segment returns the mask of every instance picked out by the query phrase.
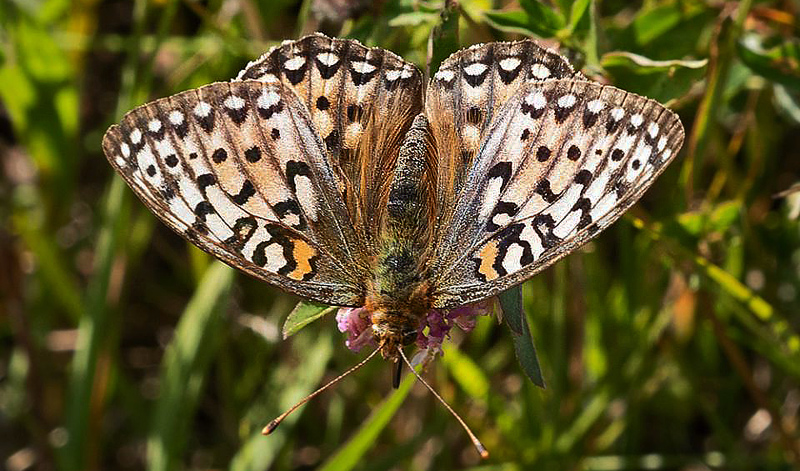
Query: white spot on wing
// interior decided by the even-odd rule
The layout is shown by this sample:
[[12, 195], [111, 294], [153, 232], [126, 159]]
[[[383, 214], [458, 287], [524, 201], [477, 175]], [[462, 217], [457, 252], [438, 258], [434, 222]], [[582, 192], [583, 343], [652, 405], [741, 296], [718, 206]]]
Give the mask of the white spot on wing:
[[158, 119], [152, 119], [148, 124], [148, 129], [152, 132], [158, 132], [161, 128], [162, 125], [160, 120]]
[[542, 92], [538, 91], [530, 94], [525, 98], [525, 103], [532, 106], [537, 109], [543, 109], [546, 105], [546, 98]]
[[593, 221], [596, 221], [606, 214], [615, 206], [617, 198], [616, 193], [612, 191], [613, 192], [606, 193], [604, 197], [591, 209], [590, 215]]
[[280, 101], [280, 95], [272, 90], [264, 90], [257, 100], [257, 105], [259, 108], [266, 109], [276, 104]]
[[625, 113], [623, 109], [621, 108], [615, 108], [611, 110], [610, 114], [612, 118], [614, 121], [618, 121], [622, 119], [623, 118]]
[[499, 62], [500, 67], [504, 70], [509, 72], [515, 70], [521, 64], [521, 60], [515, 57], [509, 57], [504, 59]]
[[120, 148], [123, 155], [126, 159], [129, 158], [130, 154], [130, 148], [127, 143], [122, 143]]
[[315, 221], [317, 218], [317, 213], [316, 200], [312, 183], [308, 177], [304, 175], [298, 175], [294, 177], [294, 181], [296, 189], [296, 193], [298, 202], [303, 209], [308, 218]]
[[553, 234], [560, 238], [564, 239], [573, 233], [577, 227], [580, 221], [582, 213], [579, 209], [568, 214], [556, 227], [553, 231]]
[[178, 110], [172, 110], [168, 116], [170, 123], [176, 126], [178, 126], [182, 124], [184, 120], [184, 116], [182, 112]]
[[507, 273], [513, 273], [518, 271], [522, 268], [521, 261], [522, 255], [523, 257], [524, 250], [519, 244], [515, 243], [509, 246], [503, 259], [502, 264]]
[[364, 74], [365, 73], [370, 73], [374, 71], [376, 67], [368, 62], [364, 61], [357, 61], [352, 63], [352, 67], [355, 72]]
[[233, 95], [229, 95], [231, 96], [227, 97], [223, 104], [230, 109], [237, 110], [243, 108], [245, 105], [245, 101], [240, 97]]
[[207, 117], [211, 111], [211, 106], [207, 103], [201, 100], [195, 107], [193, 111], [195, 115], [201, 118]]
[[658, 124], [654, 123], [650, 123], [648, 127], [648, 132], [651, 137], [651, 138], [655, 138], [658, 134], [659, 130], [659, 128]]
[[393, 81], [399, 79], [401, 75], [402, 71], [403, 70], [388, 70], [385, 75], [386, 79], [390, 81]]
[[271, 74], [267, 74], [257, 79], [258, 81], [266, 83], [280, 83], [280, 81], [275, 75]]
[[454, 71], [450, 70], [439, 70], [434, 76], [435, 79], [444, 81], [449, 82], [455, 77], [455, 75]]
[[305, 63], [306, 59], [301, 56], [296, 56], [284, 62], [284, 67], [289, 70], [295, 71], [301, 68]]
[[466, 67], [463, 71], [468, 75], [473, 76], [477, 76], [483, 73], [487, 69], [487, 65], [480, 63], [473, 63]]
[[587, 109], [592, 113], [598, 113], [604, 109], [605, 107], [605, 103], [598, 99], [597, 99], [590, 101], [587, 105]]
[[136, 145], [140, 143], [142, 138], [142, 134], [140, 130], [137, 128], [132, 131], [129, 136], [132, 143]]
[[531, 66], [531, 73], [536, 79], [543, 80], [550, 77], [551, 73], [550, 69], [545, 66], [546, 65], [540, 63], [536, 63]]
[[575, 95], [570, 94], [562, 96], [558, 99], [557, 103], [559, 107], [564, 108], [569, 108], [573, 106], [576, 102], [577, 100], [575, 96]]
[[502, 177], [499, 176], [492, 178], [488, 182], [486, 189], [481, 210], [481, 216], [485, 218], [487, 216], [491, 213], [499, 199], [503, 181]]
[[339, 62], [339, 57], [335, 54], [331, 52], [327, 52], [325, 53], [321, 53], [317, 55], [317, 59], [324, 65], [329, 67]]

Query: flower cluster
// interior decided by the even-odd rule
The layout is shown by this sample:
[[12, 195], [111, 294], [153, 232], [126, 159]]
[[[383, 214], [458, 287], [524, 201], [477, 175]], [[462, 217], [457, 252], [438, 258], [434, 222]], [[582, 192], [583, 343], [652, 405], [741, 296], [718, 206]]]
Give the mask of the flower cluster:
[[[416, 343], [419, 348], [427, 349], [433, 353], [440, 353], [442, 343], [449, 334], [452, 327], [456, 325], [465, 332], [470, 332], [475, 326], [477, 316], [492, 314], [496, 298], [490, 298], [479, 302], [459, 307], [450, 311], [430, 310], [422, 320]], [[363, 308], [340, 308], [336, 316], [337, 324], [340, 331], [348, 334], [345, 346], [354, 351], [358, 351], [366, 345], [375, 345], [371, 327], [370, 312]]]

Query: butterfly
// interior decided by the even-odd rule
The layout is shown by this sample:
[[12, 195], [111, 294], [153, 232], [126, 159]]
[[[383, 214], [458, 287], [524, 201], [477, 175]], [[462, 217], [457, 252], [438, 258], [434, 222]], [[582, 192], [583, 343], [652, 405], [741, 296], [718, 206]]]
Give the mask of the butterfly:
[[383, 48], [368, 48], [353, 39], [335, 39], [317, 33], [277, 46], [250, 64], [232, 81], [208, 85], [145, 104], [129, 112], [104, 135], [103, 148], [109, 162], [153, 213], [180, 235], [230, 265], [295, 295], [329, 305], [364, 308], [381, 356], [395, 362], [416, 339], [427, 312], [449, 310], [490, 298], [528, 279], [596, 236], [632, 206], [678, 153], [685, 133], [677, 115], [655, 101], [589, 80], [560, 55], [529, 40], [481, 44], [456, 52], [444, 61], [426, 85], [419, 68]]

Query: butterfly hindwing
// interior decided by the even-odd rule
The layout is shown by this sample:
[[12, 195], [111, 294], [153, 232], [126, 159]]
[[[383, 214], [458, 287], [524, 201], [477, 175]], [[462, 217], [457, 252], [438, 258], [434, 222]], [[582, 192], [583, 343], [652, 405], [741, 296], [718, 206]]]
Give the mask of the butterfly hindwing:
[[146, 104], [128, 113], [119, 124], [110, 128], [103, 140], [104, 150], [110, 162], [147, 206], [169, 226], [203, 249], [234, 266], [296, 294], [329, 304], [358, 305], [363, 298], [363, 267], [360, 263], [361, 241], [352, 229], [345, 206], [338, 193], [336, 178], [325, 154], [324, 144], [316, 133], [308, 112], [294, 93], [281, 84], [246, 81], [230, 83], [216, 83]]
[[250, 64], [239, 75], [239, 79], [250, 79], [268, 82], [280, 82], [295, 92], [308, 109], [318, 133], [324, 142], [330, 159], [337, 174], [339, 190], [345, 200], [357, 230], [366, 234], [365, 240], [372, 241], [377, 233], [377, 223], [385, 205], [383, 197], [393, 172], [400, 144], [413, 119], [422, 109], [422, 77], [418, 69], [391, 52], [383, 49], [366, 47], [357, 41], [348, 39], [335, 39], [316, 33], [297, 40], [285, 42]]
[[[684, 132], [678, 116], [656, 102], [609, 86], [578, 80], [550, 80], [545, 82], [524, 84], [500, 110], [482, 142], [451, 217], [451, 223], [437, 246], [435, 282], [435, 305], [439, 307], [460, 305], [491, 296], [527, 279], [586, 242], [622, 215], [641, 195], [677, 153], [683, 142]], [[462, 248], [458, 257], [446, 263], [441, 263], [451, 244]]]

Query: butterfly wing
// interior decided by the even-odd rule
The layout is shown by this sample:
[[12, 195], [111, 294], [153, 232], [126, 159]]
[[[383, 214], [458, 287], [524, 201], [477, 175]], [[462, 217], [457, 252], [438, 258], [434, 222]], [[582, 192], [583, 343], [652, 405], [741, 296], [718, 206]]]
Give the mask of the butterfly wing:
[[[563, 78], [582, 78], [561, 55], [542, 47], [530, 40], [514, 42], [496, 42], [478, 45], [456, 52], [443, 62], [431, 82], [426, 99], [426, 115], [430, 121], [431, 131], [436, 146], [437, 200], [441, 208], [452, 208], [467, 176], [466, 171], [470, 168], [485, 134], [500, 109], [519, 88], [530, 82]], [[446, 264], [461, 253], [462, 247], [457, 243], [451, 243], [446, 247], [440, 247], [439, 261]], [[450, 227], [452, 212], [439, 212], [438, 226], [440, 231]]]
[[364, 239], [370, 243], [376, 239], [385, 206], [388, 185], [392, 178], [400, 145], [414, 118], [422, 109], [422, 75], [417, 68], [389, 51], [377, 48], [367, 48], [357, 41], [349, 39], [335, 39], [316, 33], [297, 40], [285, 42], [250, 64], [238, 75], [241, 80], [251, 79], [272, 83], [280, 82], [295, 92], [310, 112], [313, 123], [324, 142], [338, 179], [338, 187], [352, 216], [356, 230], [364, 234]]
[[352, 228], [346, 207], [338, 192], [336, 176], [305, 105], [291, 90], [279, 83], [245, 81], [213, 84], [146, 104], [128, 113], [119, 124], [111, 127], [102, 141], [107, 159], [144, 203], [167, 225], [205, 251], [250, 274], [298, 295], [329, 304], [356, 306], [363, 302], [364, 267], [361, 262], [363, 242]]
[[467, 173], [464, 185], [452, 214], [452, 222], [437, 247], [443, 257], [451, 253], [450, 246], [461, 245], [460, 254], [446, 263], [438, 263], [434, 270], [436, 307], [451, 307], [489, 297], [527, 279], [586, 242], [617, 219], [639, 198], [677, 153], [683, 143], [684, 129], [678, 117], [659, 103], [609, 86], [578, 80], [549, 80], [544, 82], [523, 84], [499, 110], [481, 142], [479, 151]]

